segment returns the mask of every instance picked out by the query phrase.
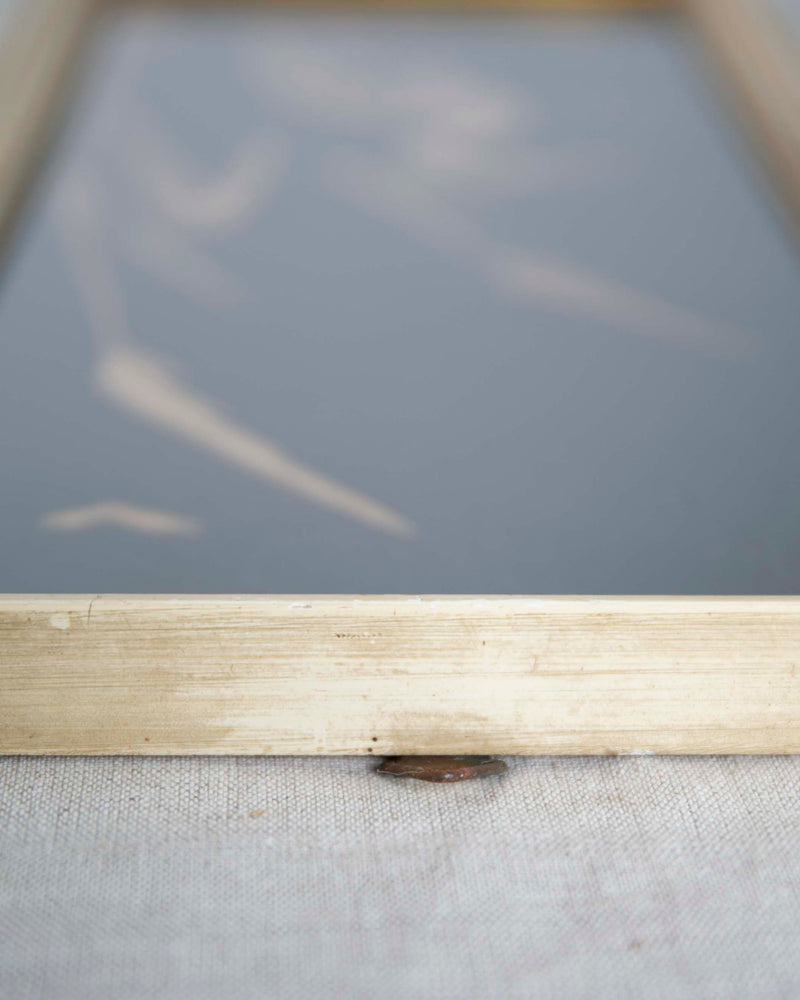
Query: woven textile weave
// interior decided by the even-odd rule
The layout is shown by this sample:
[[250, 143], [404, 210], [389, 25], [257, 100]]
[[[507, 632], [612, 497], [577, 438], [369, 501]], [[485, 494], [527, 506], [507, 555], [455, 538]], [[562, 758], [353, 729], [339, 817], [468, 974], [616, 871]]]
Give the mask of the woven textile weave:
[[139, 1000], [150, 998], [310, 1000], [335, 997], [357, 1000], [531, 998], [614, 1000], [661, 998], [788, 998], [800, 995], [800, 851], [800, 760], [793, 758], [679, 758], [511, 759], [507, 777], [438, 787], [373, 775], [371, 760], [318, 758], [118, 759], [13, 758], [0, 761], [0, 995], [9, 1000]]

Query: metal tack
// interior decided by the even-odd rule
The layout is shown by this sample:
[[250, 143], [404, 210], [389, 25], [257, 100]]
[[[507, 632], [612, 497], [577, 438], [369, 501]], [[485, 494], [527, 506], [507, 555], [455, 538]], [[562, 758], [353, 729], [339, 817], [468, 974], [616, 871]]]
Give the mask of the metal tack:
[[408, 756], [388, 757], [377, 769], [379, 773], [392, 775], [398, 777], [407, 777], [429, 782], [450, 783], [502, 774], [508, 770], [505, 761], [489, 756]]

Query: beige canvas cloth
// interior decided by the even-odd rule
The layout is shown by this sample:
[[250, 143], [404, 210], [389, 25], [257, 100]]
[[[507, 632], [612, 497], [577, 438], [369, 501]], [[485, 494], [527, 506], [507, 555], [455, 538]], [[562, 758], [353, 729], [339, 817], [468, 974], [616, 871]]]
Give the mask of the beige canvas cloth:
[[720, 758], [512, 759], [508, 776], [447, 787], [373, 775], [369, 758], [86, 759], [19, 758], [0, 760], [0, 995], [9, 1000], [142, 1000], [146, 998], [310, 1000], [416, 1000], [728, 998], [792, 998], [800, 996], [800, 759]]

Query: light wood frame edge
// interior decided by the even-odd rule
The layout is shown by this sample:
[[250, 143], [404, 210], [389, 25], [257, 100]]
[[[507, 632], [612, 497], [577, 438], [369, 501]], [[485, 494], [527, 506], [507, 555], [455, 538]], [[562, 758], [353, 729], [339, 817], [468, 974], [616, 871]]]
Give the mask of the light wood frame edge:
[[56, 122], [70, 71], [75, 68], [76, 58], [101, 5], [99, 0], [37, 0], [12, 13], [12, 23], [0, 39], [0, 249], [5, 249], [11, 226]]
[[740, 115], [755, 141], [754, 145], [769, 174], [790, 208], [797, 233], [800, 226], [800, 47], [788, 31], [782, 31], [778, 12], [758, 0], [683, 0], [684, 8], [701, 37], [705, 39], [714, 59], [731, 85], [744, 116]]
[[9, 596], [0, 598], [0, 754], [347, 754], [442, 753], [631, 754], [800, 753], [800, 598], [457, 597], [353, 596]]

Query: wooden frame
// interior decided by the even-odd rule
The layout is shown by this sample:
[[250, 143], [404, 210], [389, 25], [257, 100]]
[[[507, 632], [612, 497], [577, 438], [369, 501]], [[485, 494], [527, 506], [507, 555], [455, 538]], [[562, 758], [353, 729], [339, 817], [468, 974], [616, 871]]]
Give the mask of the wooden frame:
[[793, 41], [761, 0], [688, 0], [686, 7], [699, 31], [706, 40], [718, 64], [726, 73], [741, 104], [745, 122], [752, 130], [761, 158], [789, 205], [796, 225], [800, 222], [800, 49], [795, 49]]
[[[0, 599], [0, 753], [327, 753], [800, 753], [800, 598], [319, 597], [55, 596], [11, 595]], [[0, 225], [8, 225], [43, 144], [71, 60], [101, 5], [93, 0], [39, 0], [0, 47]], [[735, 78], [790, 203], [800, 216], [800, 79], [779, 36], [749, 0], [690, 0], [686, 6]], [[597, 7], [598, 3], [519, 3], [508, 6]]]
[[289, 754], [500, 753], [800, 753], [800, 599], [341, 597], [291, 597], [13, 597], [0, 600], [0, 705], [0, 749], [7, 753]]
[[35, 172], [35, 168], [55, 124], [61, 103], [62, 89], [99, 6], [96, 0], [40, 0], [14, 9], [10, 26], [0, 40], [0, 237], [5, 236], [20, 204], [21, 198]]

